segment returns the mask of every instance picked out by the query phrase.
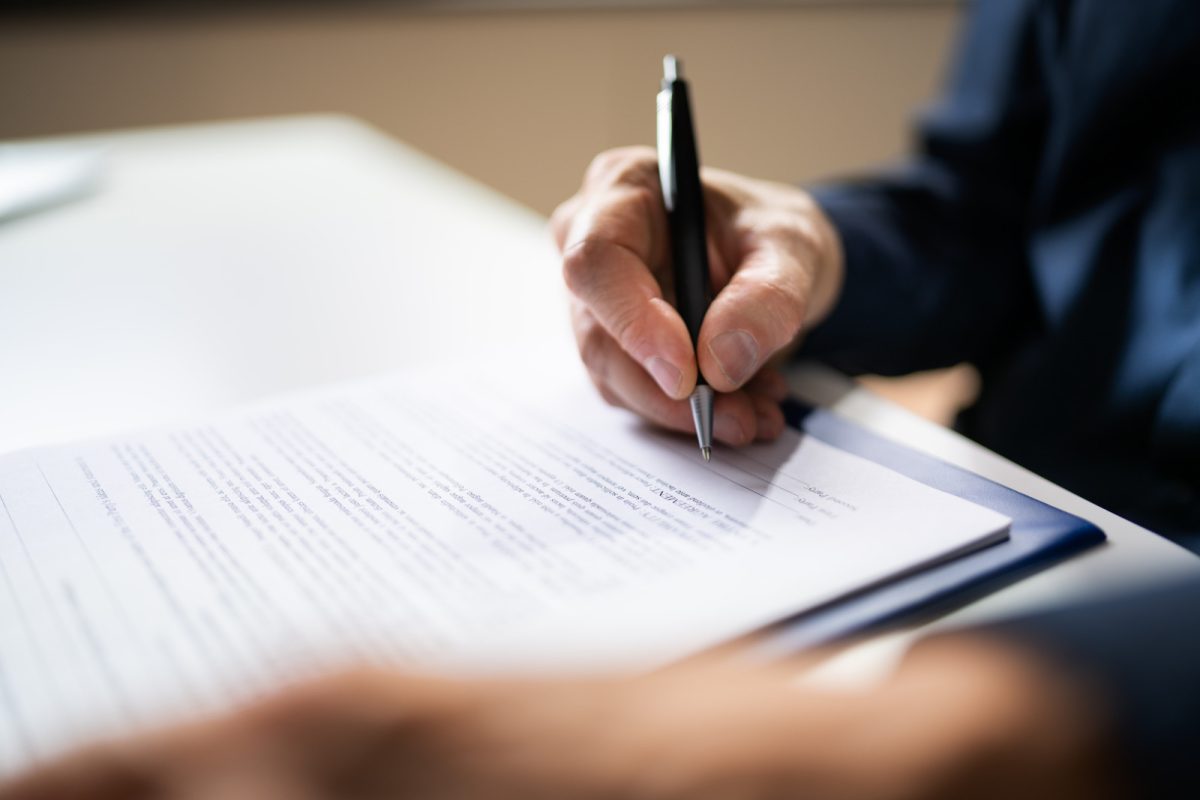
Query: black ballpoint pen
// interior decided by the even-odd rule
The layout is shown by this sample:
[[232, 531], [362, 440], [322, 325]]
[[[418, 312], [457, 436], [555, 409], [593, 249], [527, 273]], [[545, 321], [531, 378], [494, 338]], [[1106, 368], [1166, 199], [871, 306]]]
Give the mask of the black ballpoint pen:
[[[660, 178], [668, 219], [676, 306], [696, 348], [701, 324], [709, 305], [711, 292], [703, 198], [699, 172], [699, 162], [686, 82], [680, 77], [681, 63], [674, 55], [664, 57], [662, 86], [657, 98], [657, 144]], [[689, 399], [701, 454], [707, 462], [711, 458], [714, 392], [698, 373], [696, 387]]]

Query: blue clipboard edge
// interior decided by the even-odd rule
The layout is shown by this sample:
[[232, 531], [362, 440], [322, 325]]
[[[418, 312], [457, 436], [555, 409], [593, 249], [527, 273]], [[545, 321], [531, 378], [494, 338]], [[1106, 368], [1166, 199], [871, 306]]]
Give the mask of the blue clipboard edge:
[[974, 473], [879, 436], [831, 412], [790, 399], [781, 404], [789, 425], [826, 443], [889, 468], [925, 484], [998, 511], [1013, 519], [1008, 540], [882, 585], [853, 594], [779, 622], [757, 633], [755, 650], [766, 656], [782, 656], [810, 647], [904, 623], [912, 623], [943, 614], [1107, 539], [1103, 531], [1095, 524]]

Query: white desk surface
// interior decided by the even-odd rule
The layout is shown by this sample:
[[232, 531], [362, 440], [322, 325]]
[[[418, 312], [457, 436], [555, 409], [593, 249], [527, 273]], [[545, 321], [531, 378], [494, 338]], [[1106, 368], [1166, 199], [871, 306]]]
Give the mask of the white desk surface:
[[[52, 142], [96, 150], [104, 158], [104, 175], [94, 195], [0, 225], [0, 451], [179, 420], [269, 394], [488, 350], [510, 359], [523, 342], [571, 344], [558, 265], [543, 218], [357, 121], [341, 117], [299, 117], [72, 137]], [[1109, 543], [1007, 587], [937, 622], [939, 626], [1038, 608], [1135, 582], [1154, 582], [1200, 569], [1200, 558], [1067, 492], [943, 427], [924, 421], [823, 369], [806, 369], [792, 377], [796, 390], [877, 432], [1094, 521], [1108, 534]]]

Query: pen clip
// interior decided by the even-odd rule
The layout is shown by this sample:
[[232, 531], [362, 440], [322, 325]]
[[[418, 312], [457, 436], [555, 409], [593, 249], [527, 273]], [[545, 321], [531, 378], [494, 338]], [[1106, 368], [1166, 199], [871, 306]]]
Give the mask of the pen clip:
[[672, 140], [672, 90], [665, 87], [657, 95], [657, 136], [658, 164], [664, 204], [668, 212], [673, 212], [677, 189]]

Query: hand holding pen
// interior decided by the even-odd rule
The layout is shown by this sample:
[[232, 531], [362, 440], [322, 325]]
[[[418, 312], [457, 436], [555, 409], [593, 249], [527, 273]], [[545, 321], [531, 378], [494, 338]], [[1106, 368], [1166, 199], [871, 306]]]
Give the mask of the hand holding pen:
[[663, 427], [692, 434], [696, 427], [688, 400], [702, 379], [716, 392], [713, 409], [713, 438], [731, 446], [778, 437], [785, 423], [777, 405], [787, 388], [769, 361], [792, 344], [803, 328], [810, 327], [830, 312], [841, 284], [841, 247], [831, 224], [805, 192], [790, 186], [755, 180], [705, 167], [701, 179], [712, 299], [693, 337], [683, 317], [672, 304], [676, 297], [670, 229], [655, 150], [636, 147], [603, 152], [591, 163], [579, 192], [556, 210], [550, 224], [563, 257], [563, 275], [572, 295], [573, 327], [582, 358], [596, 387], [609, 403], [627, 408]]

